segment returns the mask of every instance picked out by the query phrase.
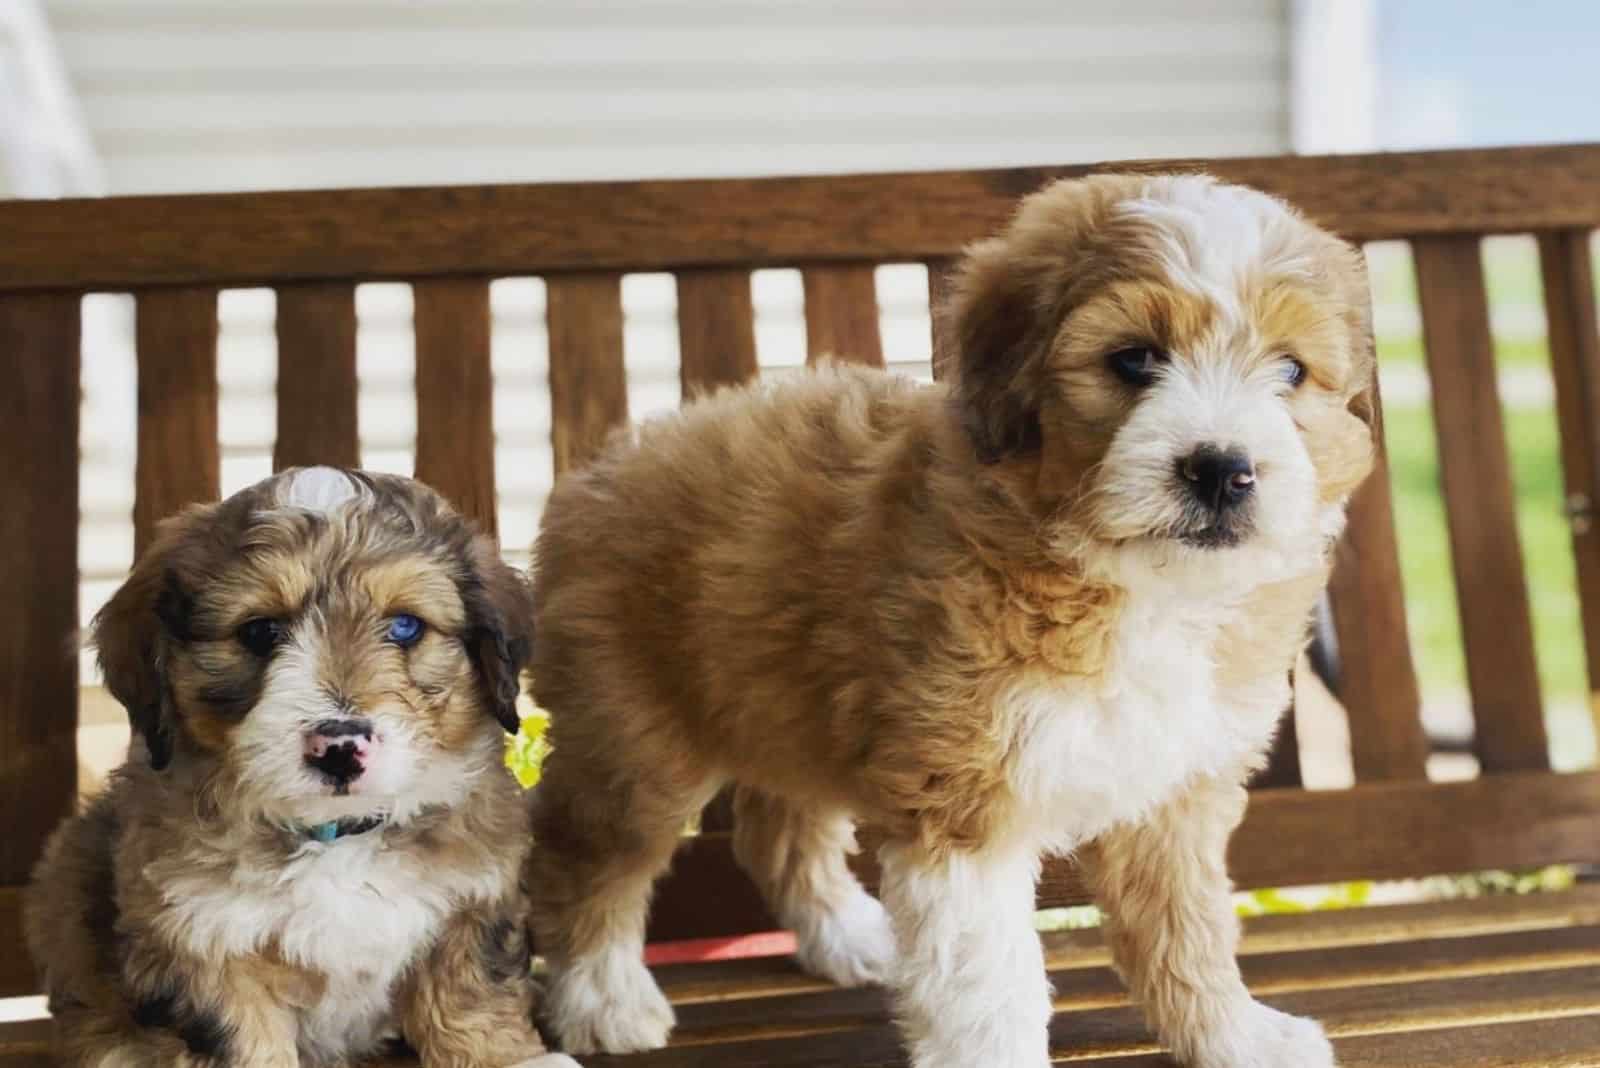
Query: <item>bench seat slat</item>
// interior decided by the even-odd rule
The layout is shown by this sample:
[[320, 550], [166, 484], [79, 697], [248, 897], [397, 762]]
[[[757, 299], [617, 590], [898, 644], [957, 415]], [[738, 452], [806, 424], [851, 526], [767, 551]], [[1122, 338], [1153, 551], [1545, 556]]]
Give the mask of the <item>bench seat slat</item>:
[[350, 467], [359, 466], [355, 286], [349, 282], [287, 284], [277, 289], [276, 327], [278, 358], [277, 393], [277, 430], [273, 455], [273, 469], [322, 464]]
[[[1418, 947], [1431, 946], [1440, 956], [1431, 973], [1475, 974], [1523, 961], [1528, 968], [1549, 962], [1561, 967], [1579, 955], [1586, 960], [1593, 951], [1583, 939], [1600, 936], [1600, 886], [1584, 885], [1568, 891], [1528, 895], [1515, 899], [1499, 895], [1433, 902], [1250, 917], [1244, 920], [1240, 953], [1244, 969], [1257, 984], [1291, 988], [1296, 962], [1320, 960], [1349, 951], [1361, 954], [1368, 970], [1392, 964], [1404, 971], [1419, 958]], [[658, 966], [654, 973], [674, 1005], [766, 998], [832, 989], [828, 983], [801, 971], [791, 956], [773, 956]], [[1055, 971], [1102, 968], [1110, 957], [1097, 929], [1048, 932], [1042, 936], [1046, 966]], [[1318, 963], [1300, 985], [1331, 985]], [[1590, 932], [1568, 943], [1567, 931]]]
[[444, 494], [460, 512], [476, 519], [487, 532], [495, 533], [497, 512], [495, 471], [489, 292], [487, 279], [422, 280], [413, 285], [414, 299], [417, 426], [415, 476]]
[[[1246, 981], [1258, 996], [1306, 995], [1384, 987], [1397, 1001], [1406, 999], [1405, 984], [1530, 973], [1531, 983], [1544, 983], [1543, 996], [1548, 997], [1560, 984], [1548, 973], [1600, 964], [1600, 927], [1586, 927], [1244, 956], [1241, 962]], [[888, 998], [882, 990], [852, 990], [825, 987], [804, 992], [679, 1005], [676, 1045], [699, 1045], [768, 1037], [775, 1034], [818, 1033], [884, 1023], [890, 1019]], [[1089, 966], [1056, 956], [1049, 962], [1057, 1012], [1124, 1008], [1128, 1003], [1125, 987], [1106, 962]], [[1145, 1030], [1131, 1012], [1114, 1021], [1128, 1043], [1136, 1042]], [[1360, 1005], [1369, 1015], [1382, 998], [1350, 993], [1343, 1003]], [[1103, 952], [1085, 955], [1104, 960]]]
[[[1509, 1021], [1363, 1034], [1336, 1038], [1334, 1042], [1342, 1068], [1527, 1068], [1588, 1068], [1600, 1060], [1600, 1013], [1582, 1012]], [[630, 1057], [586, 1057], [584, 1063], [595, 1068], [875, 1068], [903, 1068], [905, 1061], [896, 1051], [887, 1027], [823, 1037], [822, 1041], [804, 1039], [710, 1047], [692, 1047]], [[1056, 1063], [1082, 1068], [1178, 1068], [1177, 1062], [1159, 1052], [1080, 1057], [1057, 1051]], [[43, 1068], [44, 1060], [0, 1060], [0, 1068]], [[387, 1062], [382, 1068], [412, 1068], [413, 1062]]]
[[[1349, 716], [1353, 769], [1357, 780], [1425, 779], [1428, 746], [1421, 722], [1419, 685], [1411, 654], [1386, 450], [1381, 445], [1374, 471], [1351, 499], [1345, 535], [1337, 549], [1330, 589], [1339, 653], [1338, 695]], [[1375, 397], [1379, 427], [1382, 423], [1381, 404]]]
[[189, 504], [217, 500], [220, 496], [220, 455], [218, 439], [217, 318], [217, 290], [209, 287], [181, 287], [144, 291], [136, 295], [137, 407], [138, 412], [134, 519], [136, 559], [151, 542], [157, 523]]
[[549, 389], [552, 412], [552, 444], [556, 476], [587, 461], [599, 450], [609, 432], [628, 419], [628, 402], [624, 362], [621, 276], [613, 272], [550, 276], [547, 280], [547, 319], [549, 342]]
[[[1393, 1041], [1397, 1033], [1523, 1021], [1541, 1021], [1600, 1012], [1600, 970], [1587, 966], [1267, 994], [1263, 1000], [1285, 1011], [1318, 1017], [1337, 1040], [1385, 1036]], [[835, 1016], [812, 1019], [792, 1011], [773, 1011], [763, 1037], [729, 1037], [728, 1041], [699, 1041], [691, 1030], [666, 1050], [632, 1057], [598, 1056], [588, 1058], [585, 1068], [681, 1068], [722, 1065], [750, 1068], [888, 1068], [905, 1064], [879, 992], [830, 991], [848, 1002]], [[1058, 1011], [1050, 1026], [1052, 1057], [1078, 1063], [1098, 1063], [1097, 1058], [1156, 1054], [1159, 1048], [1136, 1008], [1122, 1004], [1114, 1007]], [[1392, 1058], [1367, 1062], [1392, 1065], [1397, 1052], [1370, 1040], [1357, 1046], [1362, 1056]], [[1482, 1061], [1486, 1064], [1528, 1064], [1528, 1060]], [[1475, 1063], [1458, 1059], [1438, 1061], [1449, 1066]], [[1600, 1044], [1600, 1028], [1586, 1040]], [[1554, 1063], [1589, 1064], [1591, 1060]], [[1154, 1058], [1152, 1065], [1172, 1062]]]
[[[1587, 1068], [1600, 1060], [1600, 1013], [1583, 1012], [1492, 1023], [1363, 1034], [1334, 1039], [1342, 1068], [1516, 1068], [1536, 1064], [1543, 1068]], [[597, 1068], [765, 1068], [772, 1065], [848, 1068], [901, 1067], [904, 1063], [893, 1050], [892, 1035], [885, 1027], [865, 1032], [843, 1032], [817, 1051], [817, 1059], [807, 1059], [808, 1040], [730, 1044], [726, 1046], [690, 1047], [630, 1057], [586, 1057], [583, 1064]], [[0, 1024], [0, 1068], [55, 1068], [49, 1053], [49, 1024], [31, 1021], [25, 1024]], [[1057, 1061], [1083, 1068], [1178, 1068], [1166, 1054], [1151, 1052]], [[390, 1059], [366, 1064], [362, 1068], [415, 1068], [415, 1060]], [[778, 1046], [784, 1057], [762, 1059], [758, 1053]]]
[[[1327, 1024], [1346, 1064], [1451, 1066], [1594, 1063], [1561, 1059], [1566, 1051], [1600, 1052], [1600, 1029], [1583, 1022], [1600, 1015], [1600, 890], [1586, 887], [1563, 893], [1380, 907], [1348, 913], [1264, 917], [1246, 921], [1242, 967], [1254, 992], [1288, 1011], [1315, 1015]], [[881, 990], [843, 990], [820, 983], [731, 1000], [697, 996], [691, 976], [743, 969], [746, 991], [759, 976], [794, 974], [792, 961], [785, 959], [674, 966], [658, 971], [679, 1008], [680, 1024], [672, 1049], [638, 1056], [585, 1058], [585, 1065], [621, 1068], [835, 1065], [842, 1067], [903, 1065]], [[1093, 1065], [1171, 1065], [1155, 1053], [1155, 1043], [1109, 968], [1097, 931], [1044, 936], [1057, 993], [1052, 1035], [1055, 1056]], [[0, 1026], [0, 1068], [36, 1063], [48, 1043], [48, 1022], [33, 1020]], [[409, 1068], [414, 1062], [390, 1060], [387, 1068]], [[1441, 1045], [1433, 1036], [1444, 1034], [1455, 1040]]]
[[1560, 433], [1564, 482], [1569, 504], [1588, 514], [1574, 514], [1571, 529], [1584, 633], [1590, 693], [1600, 688], [1600, 328], [1597, 317], [1590, 231], [1566, 230], [1538, 235], [1549, 343]]
[[1514, 514], [1514, 497], [1499, 397], [1479, 239], [1466, 235], [1417, 239], [1413, 245], [1456, 589], [1476, 731], [1475, 750], [1485, 772], [1548, 768], [1549, 760], [1525, 575]]
[[[1334, 1043], [1342, 1068], [1526, 1068], [1535, 1064], [1542, 1068], [1584, 1068], [1600, 1061], [1600, 1015], [1583, 1014], [1504, 1023], [1369, 1035], [1338, 1039]], [[1159, 1053], [1071, 1062], [1081, 1068], [1176, 1068], [1176, 1062]]]
[[[45, 293], [33, 295], [0, 294], [0, 456], [5, 457], [0, 483], [0, 603], [8, 607], [0, 628], [0, 808], [7, 828], [0, 838], [0, 886], [25, 882], [54, 824], [70, 809], [75, 792], [78, 660], [70, 645], [78, 625], [75, 590], [78, 574], [80, 299], [77, 294]], [[10, 967], [0, 963], [0, 988], [10, 979]], [[0, 958], [14, 955], [0, 942]]]
[[709, 268], [681, 271], [676, 276], [682, 396], [685, 401], [723, 386], [737, 385], [757, 377], [758, 368], [750, 274], [745, 270]]
[[838, 263], [809, 266], [802, 269], [808, 364], [814, 365], [823, 360], [877, 367], [884, 366], [873, 265], [857, 263]]

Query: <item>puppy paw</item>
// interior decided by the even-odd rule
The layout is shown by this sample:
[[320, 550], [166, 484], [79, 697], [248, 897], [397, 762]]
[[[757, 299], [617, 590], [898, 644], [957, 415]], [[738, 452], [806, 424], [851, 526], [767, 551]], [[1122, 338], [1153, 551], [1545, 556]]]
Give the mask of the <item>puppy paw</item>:
[[845, 987], [885, 983], [890, 977], [896, 953], [895, 938], [890, 919], [883, 906], [865, 891], [858, 890], [840, 909], [826, 911], [818, 910], [796, 925], [799, 963], [806, 971]]
[[568, 1056], [558, 1053], [549, 1053], [518, 1062], [513, 1068], [583, 1068], [577, 1061]]
[[545, 1018], [563, 1049], [573, 1053], [628, 1053], [663, 1048], [676, 1021], [673, 1009], [640, 959], [629, 954], [608, 951], [558, 970], [549, 985]]
[[1189, 1062], [1191, 1068], [1336, 1068], [1336, 1060], [1332, 1047], [1321, 1026], [1314, 1020], [1292, 1016], [1253, 1001], [1230, 1028], [1206, 1038]]

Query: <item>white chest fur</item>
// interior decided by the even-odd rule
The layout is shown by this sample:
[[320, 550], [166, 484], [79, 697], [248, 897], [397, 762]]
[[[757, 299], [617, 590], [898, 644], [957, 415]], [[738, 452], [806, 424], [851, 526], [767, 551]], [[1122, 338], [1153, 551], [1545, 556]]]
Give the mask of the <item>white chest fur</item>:
[[285, 961], [321, 973], [327, 981], [325, 996], [301, 1017], [301, 1049], [321, 1059], [367, 1048], [390, 1028], [393, 985], [409, 963], [432, 943], [448, 915], [464, 900], [493, 894], [490, 888], [471, 885], [475, 878], [464, 874], [455, 878], [423, 877], [413, 857], [383, 847], [381, 834], [370, 834], [325, 844], [309, 843], [285, 863], [274, 867], [241, 865], [220, 879], [215, 869], [163, 876], [169, 935], [196, 954], [210, 959], [254, 954], [270, 946]]
[[1135, 821], [1200, 776], [1232, 773], [1270, 734], [1278, 712], [1269, 699], [1240, 705], [1235, 694], [1220, 700], [1210, 651], [1217, 620], [1211, 611], [1174, 612], [1172, 605], [1133, 597], [1120, 618], [1107, 673], [1095, 681], [1039, 675], [1020, 678], [1009, 693], [1018, 726], [1012, 774], [1027, 831], [1049, 850], [1065, 852], [1120, 822]]

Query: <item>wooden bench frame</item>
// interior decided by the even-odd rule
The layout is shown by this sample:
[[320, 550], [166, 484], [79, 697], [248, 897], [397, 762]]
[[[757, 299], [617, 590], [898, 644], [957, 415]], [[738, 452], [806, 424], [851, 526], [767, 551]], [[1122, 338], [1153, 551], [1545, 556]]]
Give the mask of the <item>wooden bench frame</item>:
[[[0, 560], [0, 763], [0, 804], [9, 825], [0, 842], [0, 996], [35, 987], [19, 944], [18, 894], [49, 830], [74, 802], [77, 659], [67, 653], [76, 630], [80, 297], [90, 291], [133, 292], [137, 303], [138, 419], [136, 550], [147, 544], [154, 521], [187, 502], [219, 496], [215, 305], [219, 287], [275, 287], [280, 366], [275, 464], [357, 462], [354, 285], [373, 280], [414, 285], [418, 416], [415, 472], [492, 527], [495, 517], [488, 284], [495, 277], [541, 275], [547, 286], [553, 448], [557, 473], [582, 461], [627, 413], [620, 287], [623, 272], [668, 270], [677, 276], [683, 395], [752, 378], [757, 368], [748, 272], [762, 266], [801, 268], [809, 351], [882, 364], [871, 268], [884, 262], [926, 262], [935, 303], [952, 256], [1002, 224], [1020, 195], [1051, 179], [1105, 166], [810, 178], [569, 184], [67, 200], [0, 203]], [[1205, 170], [1282, 195], [1352, 241], [1408, 240], [1415, 258], [1480, 764], [1485, 774], [1472, 782], [1429, 784], [1385, 468], [1359, 493], [1331, 589], [1357, 786], [1343, 791], [1259, 790], [1232, 847], [1233, 873], [1246, 888], [1600, 860], [1600, 772], [1550, 772], [1478, 243], [1487, 234], [1537, 235], [1556, 391], [1590, 680], [1600, 680], [1600, 529], [1587, 516], [1600, 495], [1600, 356], [1588, 234], [1600, 224], [1600, 145], [1503, 150], [1116, 164], [1116, 170]], [[713, 810], [661, 889], [652, 923], [653, 938], [709, 937], [770, 929], [772, 922], [732, 860], [724, 812]], [[1070, 862], [1048, 866], [1039, 899], [1047, 907], [1086, 900]], [[1280, 782], [1298, 781], [1292, 749], [1278, 761]], [[869, 882], [875, 875], [870, 848], [858, 860]]]

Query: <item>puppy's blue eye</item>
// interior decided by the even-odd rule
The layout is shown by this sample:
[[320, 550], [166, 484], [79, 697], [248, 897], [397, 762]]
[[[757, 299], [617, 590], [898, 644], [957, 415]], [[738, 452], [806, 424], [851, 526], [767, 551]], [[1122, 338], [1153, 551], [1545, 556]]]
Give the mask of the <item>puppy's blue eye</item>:
[[425, 628], [423, 622], [414, 615], [403, 613], [391, 617], [385, 640], [401, 646], [410, 646], [420, 639]]
[[1297, 387], [1303, 383], [1307, 375], [1307, 371], [1303, 363], [1298, 359], [1292, 356], [1284, 356], [1281, 361], [1282, 368], [1280, 372], [1284, 380], [1292, 387]]
[[1108, 367], [1121, 379], [1132, 386], [1144, 387], [1153, 383], [1161, 368], [1169, 359], [1166, 353], [1151, 346], [1135, 346], [1113, 352], [1107, 356]]
[[258, 618], [249, 620], [240, 626], [236, 632], [236, 638], [245, 648], [255, 655], [265, 657], [271, 654], [282, 637], [283, 628], [279, 621], [267, 618]]

